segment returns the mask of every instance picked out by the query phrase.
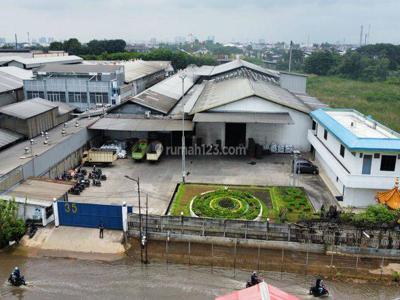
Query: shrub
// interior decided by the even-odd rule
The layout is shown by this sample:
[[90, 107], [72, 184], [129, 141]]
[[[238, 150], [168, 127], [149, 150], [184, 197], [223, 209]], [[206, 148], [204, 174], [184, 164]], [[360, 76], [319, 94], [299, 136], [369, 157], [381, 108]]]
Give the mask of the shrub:
[[6, 245], [9, 241], [18, 239], [24, 234], [25, 230], [25, 225], [24, 221], [17, 216], [18, 208], [18, 204], [13, 200], [9, 201], [0, 199], [0, 248]]

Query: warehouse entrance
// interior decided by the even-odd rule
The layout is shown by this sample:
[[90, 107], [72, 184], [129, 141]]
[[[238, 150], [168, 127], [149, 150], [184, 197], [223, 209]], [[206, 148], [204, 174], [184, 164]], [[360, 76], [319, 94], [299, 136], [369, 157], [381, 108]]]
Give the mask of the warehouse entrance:
[[231, 146], [233, 147], [246, 144], [246, 123], [226, 123], [225, 126], [225, 146]]

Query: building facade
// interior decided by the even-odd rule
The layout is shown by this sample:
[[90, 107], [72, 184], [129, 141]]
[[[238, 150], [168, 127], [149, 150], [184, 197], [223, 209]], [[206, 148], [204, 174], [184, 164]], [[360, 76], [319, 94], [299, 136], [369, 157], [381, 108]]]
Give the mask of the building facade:
[[81, 64], [77, 65], [48, 65], [41, 68], [34, 72], [35, 78], [31, 80], [24, 80], [24, 91], [26, 100], [38, 97], [51, 101], [67, 103], [74, 106], [82, 111], [95, 107], [99, 105], [103, 106], [120, 104], [121, 100], [121, 88], [124, 83], [124, 70], [123, 66], [117, 65], [90, 65]]
[[400, 135], [372, 119], [354, 110], [338, 109], [320, 109], [310, 113], [313, 120], [313, 126], [308, 133], [308, 140], [313, 147], [316, 162], [320, 165], [321, 174], [327, 182], [335, 196], [342, 201], [344, 206], [364, 207], [368, 205], [376, 203], [375, 198], [377, 192], [393, 188], [395, 178], [400, 176]]

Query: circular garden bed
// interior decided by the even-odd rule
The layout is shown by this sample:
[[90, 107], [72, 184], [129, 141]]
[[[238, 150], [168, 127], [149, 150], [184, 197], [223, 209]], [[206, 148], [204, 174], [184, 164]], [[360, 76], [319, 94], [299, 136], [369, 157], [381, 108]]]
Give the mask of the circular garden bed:
[[191, 200], [190, 207], [191, 216], [229, 219], [236, 219], [255, 220], [262, 216], [262, 206], [259, 200], [250, 193], [238, 190], [223, 189], [219, 190], [209, 191], [196, 196]]

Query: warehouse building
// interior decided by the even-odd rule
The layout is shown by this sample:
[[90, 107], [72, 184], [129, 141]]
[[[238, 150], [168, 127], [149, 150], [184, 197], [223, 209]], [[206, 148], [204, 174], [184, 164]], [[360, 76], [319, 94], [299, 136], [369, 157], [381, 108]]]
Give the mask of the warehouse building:
[[31, 70], [35, 70], [41, 67], [46, 65], [57, 64], [65, 64], [63, 65], [72, 64], [79, 64], [83, 62], [83, 59], [80, 57], [72, 55], [57, 55], [45, 56], [41, 56], [31, 57], [9, 56], [0, 56], [0, 66], [14, 66], [23, 69]]
[[28, 138], [31, 138], [39, 135], [43, 132], [45, 132], [58, 125], [66, 122], [71, 119], [71, 114], [75, 108], [64, 103], [56, 102], [51, 102], [40, 98], [36, 98], [4, 106], [0, 108], [0, 128], [6, 129], [23, 135]]
[[314, 123], [308, 134], [308, 140], [313, 147], [313, 152], [321, 170], [321, 174], [327, 181], [334, 195], [343, 202], [344, 206], [364, 207], [368, 205], [376, 203], [375, 199], [377, 192], [392, 189], [396, 178], [400, 176], [400, 135], [369, 117], [363, 115], [355, 110], [343, 109], [320, 109], [310, 113]]
[[[291, 152], [295, 149], [306, 151], [310, 151], [310, 144], [307, 139], [307, 131], [312, 127], [312, 121], [309, 114], [312, 110], [323, 106], [318, 100], [307, 95], [305, 88], [306, 76], [299, 74], [285, 73], [284, 77], [278, 72], [260, 67], [242, 60], [237, 60], [218, 66], [189, 67], [184, 71], [185, 77], [180, 73], [170, 77], [135, 96], [128, 98], [126, 102], [115, 108], [106, 116], [90, 127], [95, 130], [103, 130], [103, 133], [117, 138], [132, 137], [153, 137], [155, 131], [166, 131], [170, 133], [170, 144], [179, 144], [176, 122], [182, 119], [182, 112], [184, 111], [186, 138], [189, 145], [195, 140], [202, 144], [226, 146], [248, 146], [249, 139], [262, 146], [264, 150], [272, 149], [278, 152]], [[140, 130], [135, 130], [135, 126], [140, 124]], [[137, 123], [133, 123], [131, 119], [138, 119]], [[157, 123], [159, 127], [153, 126]]]
[[23, 80], [30, 79], [32, 78], [32, 71], [28, 70], [24, 70], [16, 67], [0, 67], [0, 107], [6, 105], [16, 102], [24, 100], [23, 84]]
[[117, 65], [104, 65], [100, 64], [92, 65], [86, 64], [62, 65], [50, 64], [42, 67], [34, 72], [35, 78], [31, 80], [24, 80], [24, 90], [26, 99], [30, 99], [38, 97], [51, 101], [67, 103], [74, 106], [82, 111], [99, 106], [109, 106], [121, 103], [121, 88], [124, 84], [124, 70], [123, 66]]

